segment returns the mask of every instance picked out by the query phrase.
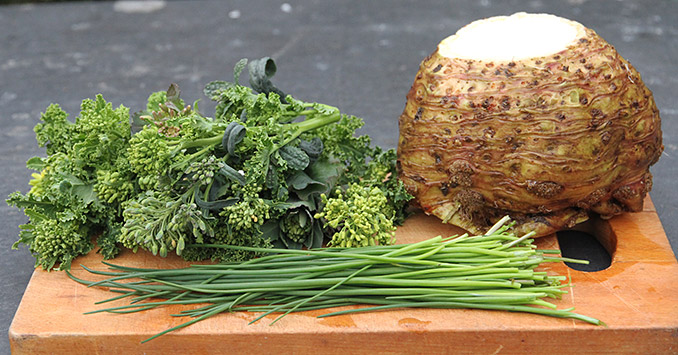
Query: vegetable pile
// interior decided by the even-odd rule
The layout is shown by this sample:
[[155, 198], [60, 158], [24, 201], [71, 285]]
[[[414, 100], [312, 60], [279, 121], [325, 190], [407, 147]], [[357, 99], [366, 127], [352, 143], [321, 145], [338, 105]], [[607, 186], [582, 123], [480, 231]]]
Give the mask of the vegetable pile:
[[[234, 82], [214, 81], [205, 86], [204, 95], [217, 102], [215, 118], [207, 117], [181, 99], [178, 87], [173, 83], [168, 90], [151, 94], [146, 109], [130, 118], [129, 110], [122, 106], [116, 109], [101, 96], [83, 101], [80, 114], [72, 123], [57, 104], [48, 107], [35, 129], [38, 144], [46, 148], [47, 157], [33, 157], [26, 164], [35, 171], [29, 193], [14, 192], [6, 202], [23, 210], [29, 219], [13, 248], [25, 243], [36, 258], [36, 265], [45, 269], [68, 270], [73, 259], [89, 252], [95, 247], [92, 237], [96, 235], [96, 247], [106, 260], [115, 257], [122, 248], [143, 249], [163, 257], [172, 251], [187, 260], [243, 261], [265, 254], [268, 248], [318, 248], [327, 240], [330, 246], [349, 247], [392, 244], [395, 227], [404, 220], [407, 202], [411, 198], [395, 175], [395, 151], [372, 147], [369, 137], [354, 135], [364, 121], [325, 104], [304, 102], [285, 94], [270, 82], [277, 69], [271, 58], [264, 58], [252, 61], [242, 60], [234, 68]], [[247, 66], [251, 88], [239, 84], [240, 75]], [[219, 245], [247, 246], [255, 249], [226, 249]]]
[[649, 167], [657, 162], [663, 149], [659, 113], [650, 91], [643, 83], [639, 73], [612, 46], [593, 31], [576, 22], [550, 15], [517, 13], [511, 16], [500, 16], [473, 22], [440, 43], [436, 51], [422, 62], [407, 99], [407, 104], [400, 118], [400, 136], [398, 150], [400, 177], [424, 211], [468, 231], [481, 232], [507, 214], [516, 222], [517, 234], [535, 230], [540, 237], [587, 220], [590, 212], [606, 218], [628, 211], [641, 211], [644, 199], [653, 184]]
[[181, 269], [140, 269], [108, 264], [114, 271], [87, 270], [93, 274], [104, 275], [105, 279], [98, 281], [88, 281], [68, 273], [71, 278], [90, 287], [99, 286], [121, 294], [98, 304], [125, 298], [132, 300], [129, 305], [116, 306], [90, 312], [132, 313], [172, 305], [200, 305], [175, 315], [193, 318], [184, 323], [161, 332], [145, 341], [184, 327], [220, 313], [238, 311], [261, 312], [251, 323], [273, 313], [281, 313], [271, 324], [291, 312], [368, 304], [373, 306], [336, 310], [319, 317], [405, 307], [444, 308], [468, 308], [525, 312], [550, 316], [576, 319], [598, 325], [604, 324], [596, 319], [576, 313], [571, 309], [560, 309], [543, 298], [560, 298], [565, 292], [564, 277], [550, 275], [535, 269], [544, 263], [565, 261], [582, 262], [557, 256], [559, 250], [537, 250], [529, 233], [519, 237], [508, 230], [512, 225], [507, 217], [502, 219], [484, 235], [471, 236], [467, 234], [446, 238], [436, 237], [417, 243], [400, 245], [302, 250], [284, 249], [264, 249], [226, 245], [216, 246], [227, 250], [267, 252], [267, 256], [240, 263], [225, 263], [209, 265], [195, 265]]
[[[557, 250], [537, 250], [532, 239], [534, 232], [518, 235], [506, 216], [485, 232], [474, 236], [435, 237], [415, 244], [394, 245], [394, 229], [405, 220], [410, 195], [397, 175], [395, 151], [372, 146], [369, 137], [355, 135], [364, 122], [329, 105], [301, 101], [284, 93], [270, 82], [277, 69], [270, 57], [248, 62], [245, 58], [235, 65], [233, 82], [215, 81], [205, 86], [204, 95], [217, 102], [214, 118], [200, 114], [196, 103], [187, 106], [174, 83], [167, 90], [151, 94], [146, 109], [130, 117], [127, 107], [115, 108], [100, 95], [83, 101], [80, 114], [72, 123], [58, 104], [48, 107], [35, 129], [38, 144], [46, 148], [47, 157], [31, 157], [26, 166], [36, 170], [28, 193], [13, 192], [6, 202], [24, 210], [29, 219], [13, 248], [26, 244], [41, 268], [65, 270], [72, 279], [87, 285], [105, 287], [121, 295], [102, 302], [131, 298], [131, 304], [103, 309], [93, 312], [131, 313], [169, 305], [201, 305], [177, 315], [193, 318], [150, 339], [223, 312], [238, 311], [262, 312], [254, 321], [273, 313], [282, 313], [276, 320], [292, 312], [343, 306], [372, 305], [367, 307], [337, 310], [324, 316], [402, 307], [471, 308], [525, 312], [575, 319], [599, 325], [599, 320], [558, 308], [544, 298], [561, 298], [565, 278], [537, 270], [543, 262], [584, 262], [560, 257]], [[106, 260], [115, 257], [121, 249], [144, 250], [163, 257], [173, 252], [188, 261], [213, 260], [221, 263], [166, 270], [134, 268], [107, 263], [114, 271], [85, 270], [107, 279], [89, 282], [68, 272], [75, 257], [88, 253], [96, 247]], [[250, 87], [238, 84], [244, 68], [248, 68]]]

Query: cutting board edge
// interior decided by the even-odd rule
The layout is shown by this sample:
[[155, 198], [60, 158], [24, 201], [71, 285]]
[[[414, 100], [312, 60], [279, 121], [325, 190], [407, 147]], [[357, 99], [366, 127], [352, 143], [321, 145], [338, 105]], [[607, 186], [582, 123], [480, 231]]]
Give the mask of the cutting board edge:
[[233, 354], [257, 352], [298, 353], [316, 353], [322, 348], [324, 354], [344, 354], [348, 352], [356, 354], [391, 353], [420, 353], [424, 349], [429, 353], [488, 353], [507, 352], [551, 353], [557, 349], [559, 354], [576, 353], [669, 353], [678, 347], [678, 328], [636, 329], [618, 329], [611, 331], [592, 331], [585, 329], [531, 331], [497, 331], [471, 330], [460, 332], [433, 331], [429, 332], [371, 332], [319, 334], [311, 332], [306, 333], [269, 335], [264, 338], [254, 334], [229, 334], [207, 337], [195, 334], [171, 334], [161, 340], [140, 344], [143, 337], [115, 336], [57, 335], [46, 338], [35, 336], [25, 336], [21, 339], [10, 336], [12, 354], [49, 354], [65, 352], [76, 353], [119, 353], [123, 351], [142, 351], [146, 353], [189, 352], [194, 354], [227, 352]]

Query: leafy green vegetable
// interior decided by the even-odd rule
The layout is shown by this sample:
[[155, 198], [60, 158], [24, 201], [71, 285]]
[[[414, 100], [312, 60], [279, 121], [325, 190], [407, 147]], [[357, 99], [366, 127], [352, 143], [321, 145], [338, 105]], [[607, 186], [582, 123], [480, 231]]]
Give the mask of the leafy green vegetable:
[[393, 210], [388, 208], [388, 202], [383, 191], [376, 187], [365, 186], [358, 184], [351, 184], [344, 194], [340, 191], [335, 192], [337, 196], [329, 199], [324, 195], [322, 195], [325, 207], [315, 218], [325, 218], [329, 227], [337, 230], [328, 245], [345, 248], [350, 247], [384, 245], [391, 244], [394, 236], [395, 228], [393, 221]]
[[[26, 165], [41, 172], [31, 182], [32, 188], [26, 195], [17, 192], [9, 197], [8, 203], [24, 210], [29, 219], [15, 245], [26, 244], [44, 269], [67, 269], [73, 259], [95, 247], [90, 237], [98, 233], [99, 251], [107, 258], [114, 257], [122, 247], [134, 250], [144, 249], [161, 256], [173, 252], [189, 260], [241, 261], [262, 255], [263, 251], [194, 247], [201, 244], [291, 248], [320, 247], [326, 239], [339, 246], [338, 232], [344, 237], [349, 229], [354, 240], [361, 232], [371, 244], [388, 244], [394, 226], [402, 222], [409, 196], [395, 176], [395, 151], [371, 147], [369, 137], [354, 135], [364, 122], [359, 118], [343, 114], [336, 108], [325, 104], [304, 102], [285, 94], [270, 81], [277, 69], [271, 57], [250, 61], [243, 59], [234, 67], [234, 82], [215, 81], [206, 85], [204, 94], [217, 102], [214, 118], [205, 116], [182, 100], [178, 85], [172, 84], [168, 90], [150, 94], [145, 110], [134, 115], [131, 121], [144, 123], [132, 132], [129, 111], [123, 107], [115, 109], [100, 96], [83, 102], [80, 116], [73, 122], [67, 121], [67, 114], [56, 105], [49, 106], [35, 130], [38, 143], [46, 148], [47, 158], [31, 158]], [[357, 230], [345, 220], [361, 214], [370, 216], [373, 227]], [[251, 88], [238, 84], [244, 68], [248, 69]], [[358, 186], [367, 186], [371, 194], [366, 204], [359, 201], [362, 191]], [[338, 203], [346, 195], [349, 204]]]
[[[72, 260], [76, 257], [89, 252], [94, 246], [91, 240], [92, 235], [103, 231], [102, 236], [110, 237], [111, 226], [120, 221], [119, 214], [122, 202], [134, 193], [127, 156], [127, 147], [131, 136], [128, 110], [121, 106], [116, 110], [99, 95], [96, 100], [83, 100], [80, 114], [73, 123], [68, 121], [66, 113], [57, 105], [50, 105], [41, 118], [41, 122], [35, 126], [37, 143], [47, 149], [48, 158], [30, 158], [26, 166], [39, 171], [30, 182], [31, 190], [25, 194], [14, 192], [7, 200], [8, 204], [23, 209], [29, 218], [29, 223], [21, 226], [20, 239], [12, 246], [17, 249], [20, 244], [26, 244], [36, 259], [36, 265], [48, 270], [54, 268], [59, 270], [68, 269]], [[107, 259], [117, 254], [117, 248], [101, 240], [100, 250]]]

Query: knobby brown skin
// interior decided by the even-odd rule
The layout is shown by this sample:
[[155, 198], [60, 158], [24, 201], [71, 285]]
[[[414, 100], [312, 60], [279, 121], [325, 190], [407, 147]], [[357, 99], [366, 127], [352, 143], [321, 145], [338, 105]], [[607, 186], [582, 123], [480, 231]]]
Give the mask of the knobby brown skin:
[[516, 233], [535, 230], [540, 237], [585, 221], [591, 211], [607, 218], [628, 211], [640, 211], [652, 184], [649, 167], [657, 162], [663, 150], [659, 113], [651, 93], [641, 80], [639, 73], [593, 30], [587, 29], [585, 36], [563, 51], [550, 56], [505, 62], [492, 62], [442, 57], [437, 50], [422, 62], [399, 121], [398, 165], [400, 178], [425, 212], [474, 233], [482, 233], [501, 217], [508, 214], [517, 222]]

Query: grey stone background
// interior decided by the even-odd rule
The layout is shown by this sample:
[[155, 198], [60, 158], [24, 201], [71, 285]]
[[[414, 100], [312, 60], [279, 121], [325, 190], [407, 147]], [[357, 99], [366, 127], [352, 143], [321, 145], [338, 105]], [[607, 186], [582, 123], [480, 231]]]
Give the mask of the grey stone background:
[[[653, 92], [662, 117], [665, 151], [658, 164], [653, 167], [654, 187], [651, 195], [675, 252], [678, 242], [678, 208], [675, 200], [678, 146], [678, 101], [675, 96], [678, 90], [678, 0], [628, 1], [598, 0], [547, 1], [543, 0], [521, 1], [480, 0], [476, 1], [364, 1], [276, 0], [254, 1], [219, 1], [76, 2], [0, 5], [0, 194], [6, 196], [16, 190], [27, 191], [31, 172], [24, 167], [26, 159], [44, 153], [35, 143], [32, 129], [49, 103], [59, 103], [74, 118], [78, 113], [81, 100], [101, 93], [116, 106], [122, 103], [133, 111], [143, 108], [149, 93], [166, 89], [171, 82], [178, 83], [186, 100], [202, 99], [200, 110], [209, 115], [214, 106], [202, 96], [202, 87], [211, 80], [232, 78], [232, 67], [241, 58], [275, 57], [278, 65], [277, 85], [302, 100], [328, 103], [366, 120], [364, 131], [372, 136], [375, 144], [394, 148], [398, 137], [397, 120], [404, 106], [406, 94], [422, 59], [434, 50], [438, 42], [472, 20], [522, 11], [551, 13], [576, 20], [593, 29], [615, 46], [640, 72], [645, 82]], [[0, 207], [0, 279], [0, 329], [5, 335], [33, 269], [34, 260], [25, 248], [9, 250], [26, 218], [21, 212], [2, 203]], [[0, 336], [0, 349], [9, 354], [8, 338]]]

